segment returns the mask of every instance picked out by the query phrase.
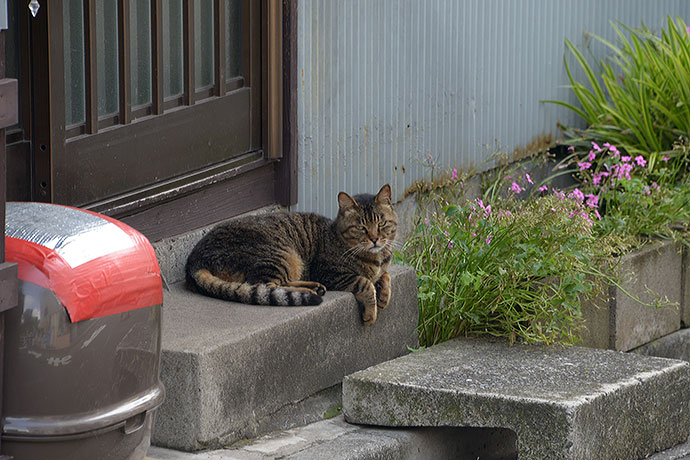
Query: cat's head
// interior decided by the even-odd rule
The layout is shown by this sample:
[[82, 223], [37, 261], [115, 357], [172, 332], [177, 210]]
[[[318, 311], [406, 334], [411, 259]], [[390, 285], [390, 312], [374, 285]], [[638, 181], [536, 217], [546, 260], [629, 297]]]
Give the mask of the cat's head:
[[336, 227], [345, 242], [351, 247], [357, 247], [360, 251], [378, 252], [385, 247], [391, 247], [396, 234], [398, 218], [392, 204], [391, 187], [386, 183], [376, 195], [366, 194], [351, 196], [344, 192], [338, 194], [339, 211], [336, 220]]

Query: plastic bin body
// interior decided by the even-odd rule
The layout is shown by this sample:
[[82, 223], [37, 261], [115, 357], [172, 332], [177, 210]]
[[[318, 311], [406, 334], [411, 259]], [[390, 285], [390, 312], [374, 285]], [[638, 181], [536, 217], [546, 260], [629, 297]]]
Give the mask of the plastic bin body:
[[53, 289], [23, 279], [20, 273], [19, 306], [6, 313], [5, 326], [2, 444], [3, 454], [14, 456], [15, 460], [142, 460], [149, 446], [153, 414], [156, 407], [162, 403], [164, 392], [159, 376], [161, 337], [161, 303], [74, 322]]

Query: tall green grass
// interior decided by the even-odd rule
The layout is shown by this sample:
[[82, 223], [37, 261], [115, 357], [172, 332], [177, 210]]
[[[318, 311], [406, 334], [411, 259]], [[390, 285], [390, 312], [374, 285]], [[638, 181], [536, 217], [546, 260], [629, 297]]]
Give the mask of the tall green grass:
[[585, 131], [576, 133], [577, 137], [601, 143], [609, 142], [631, 155], [644, 155], [651, 169], [663, 158], [671, 155], [671, 163], [680, 174], [684, 173], [687, 156], [673, 146], [677, 139], [690, 136], [690, 36], [688, 27], [682, 19], [667, 18], [667, 27], [656, 35], [646, 28], [632, 28], [622, 25], [613, 25], [618, 40], [616, 44], [597, 36], [592, 36], [607, 47], [611, 53], [607, 61], [600, 61], [596, 70], [570, 41], [566, 40], [566, 47], [585, 74], [585, 82], [577, 81], [574, 77], [566, 54], [564, 61], [570, 84], [570, 88], [579, 102], [579, 106], [556, 100], [545, 101], [563, 106], [580, 116], [588, 124]]

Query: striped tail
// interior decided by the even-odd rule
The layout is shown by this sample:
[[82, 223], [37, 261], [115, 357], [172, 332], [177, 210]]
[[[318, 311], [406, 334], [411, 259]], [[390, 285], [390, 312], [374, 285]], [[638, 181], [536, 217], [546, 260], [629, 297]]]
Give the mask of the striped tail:
[[308, 306], [319, 305], [322, 301], [322, 296], [289, 288], [270, 286], [266, 284], [251, 284], [244, 282], [233, 282], [224, 280], [214, 275], [206, 269], [201, 269], [194, 272], [192, 277], [197, 287], [203, 294], [224, 300], [256, 305], [287, 306]]

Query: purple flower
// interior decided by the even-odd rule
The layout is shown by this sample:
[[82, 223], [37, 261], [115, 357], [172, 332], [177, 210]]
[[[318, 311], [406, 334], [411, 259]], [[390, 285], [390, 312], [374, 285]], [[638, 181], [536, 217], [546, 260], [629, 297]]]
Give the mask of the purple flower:
[[430, 221], [427, 217], [424, 222], [427, 227], [431, 226], [430, 225]]
[[[594, 150], [601, 152], [602, 150], [600, 146], [596, 143], [592, 141], [591, 143]], [[604, 144], [605, 146], [607, 145], [605, 144]]]
[[622, 156], [621, 159], [622, 161], [627, 163], [628, 162], [633, 158], [630, 156]]
[[456, 180], [458, 176], [457, 169], [458, 168], [453, 168], [452, 174], [451, 176], [451, 180]]
[[519, 184], [515, 183], [517, 182], [512, 182], [510, 189], [516, 194], [517, 194], [521, 193], [522, 189]]
[[651, 185], [651, 189], [652, 188], [656, 190], [659, 190], [660, 188], [660, 186], [655, 182], [654, 181]]
[[600, 171], [602, 172], [597, 173], [592, 176], [592, 181], [593, 185], [599, 185], [603, 177], [608, 177], [609, 173], [604, 171]]
[[663, 158], [662, 157], [662, 161], [667, 162], [671, 159], [669, 158], [671, 157], [667, 156]]
[[587, 194], [586, 196], [586, 200], [585, 204], [589, 207], [592, 208], [598, 208], [598, 195], [591, 194]]
[[686, 33], [690, 35], [690, 26], [686, 26]]
[[547, 190], [548, 190], [548, 186], [547, 185], [543, 185], [538, 188], [539, 193], [540, 192], [543, 192]]
[[486, 244], [488, 245], [490, 244], [492, 239], [491, 235], [489, 235], [486, 240]]
[[651, 193], [650, 187], [649, 185], [645, 185], [643, 191], [644, 194], [646, 195], [650, 195]]
[[598, 210], [596, 209], [595, 208], [594, 213], [598, 220], [601, 220], [601, 216]]
[[526, 180], [529, 184], [533, 184], [533, 182], [529, 174], [530, 173], [526, 173], [525, 176]]
[[577, 188], [575, 188], [568, 196], [569, 198], [573, 198], [581, 202], [584, 200], [584, 194]]
[[582, 171], [591, 168], [592, 164], [588, 162], [578, 162], [577, 164], [581, 172]]
[[589, 154], [588, 155], [588, 160], [589, 162], [593, 162], [596, 158], [596, 152], [595, 154], [594, 150], [590, 150]]
[[647, 162], [646, 161], [642, 155], [637, 155], [639, 156], [635, 157], [635, 162], [636, 162], [638, 166], [645, 167]]

